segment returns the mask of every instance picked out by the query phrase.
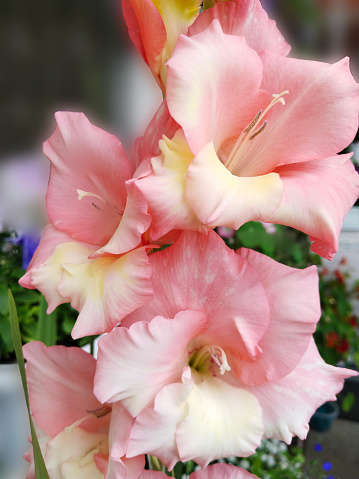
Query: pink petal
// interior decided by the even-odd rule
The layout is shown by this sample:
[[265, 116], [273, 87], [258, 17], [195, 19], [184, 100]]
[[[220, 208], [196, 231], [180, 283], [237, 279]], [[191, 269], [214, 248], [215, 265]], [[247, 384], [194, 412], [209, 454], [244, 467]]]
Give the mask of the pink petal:
[[212, 142], [201, 149], [189, 166], [187, 176], [187, 198], [189, 206], [193, 208], [194, 212], [201, 221], [210, 227], [226, 226], [237, 229], [247, 221], [256, 220], [274, 213], [280, 205], [283, 192], [283, 186], [279, 175], [275, 173], [254, 177], [239, 177], [231, 174], [218, 158]]
[[145, 408], [137, 417], [133, 428], [127, 453], [129, 457], [137, 455], [145, 452], [159, 458], [171, 470], [180, 459], [175, 438], [176, 429], [179, 423], [184, 419], [188, 412], [187, 400], [193, 386], [193, 381], [191, 378], [190, 368], [186, 367], [182, 376], [182, 384], [170, 384], [166, 386], [157, 394], [153, 408]]
[[115, 461], [122, 459], [125, 455], [127, 451], [130, 434], [134, 423], [134, 419], [129, 413], [119, 402], [113, 404], [111, 416], [110, 428], [109, 432], [110, 452], [110, 457]]
[[[208, 341], [216, 340], [223, 347], [234, 347], [245, 356], [251, 357], [257, 353], [257, 344], [268, 326], [269, 314], [269, 305], [263, 288], [254, 269], [232, 250], [226, 247], [222, 239], [214, 232], [210, 232], [206, 235], [192, 232], [184, 232], [174, 245], [162, 251], [150, 255], [150, 261], [153, 271], [154, 300], [125, 318], [122, 324], [127, 326], [136, 321], [150, 321], [156, 316], [173, 317], [180, 311], [190, 310], [202, 311], [207, 314], [209, 327], [207, 337]], [[220, 267], [217, 258], [221, 258]]]
[[[148, 126], [143, 136], [143, 137], [136, 139], [131, 156], [131, 163], [134, 171], [137, 170], [143, 160], [149, 157], [158, 156], [161, 152], [159, 146], [159, 142], [164, 134], [166, 136], [171, 139], [179, 128], [179, 125], [175, 122], [169, 113], [166, 100], [164, 100]], [[137, 171], [136, 172], [134, 178], [141, 176]]]
[[283, 265], [266, 256], [247, 249], [243, 248], [237, 251], [258, 273], [270, 304], [270, 318], [268, 327], [258, 345], [264, 353], [255, 361], [247, 362], [243, 360], [231, 365], [236, 375], [244, 384], [253, 385], [263, 384], [264, 382], [277, 380], [289, 374], [301, 360], [310, 342], [318, 320], [321, 316], [317, 270], [315, 266], [300, 270]]
[[[54, 133], [44, 144], [43, 148], [44, 152], [51, 162], [50, 180], [47, 195], [47, 210], [52, 223], [59, 229], [67, 233], [75, 239], [93, 244], [100, 245], [107, 243], [115, 231], [121, 219], [127, 196], [125, 181], [129, 179], [131, 175], [129, 162], [119, 140], [114, 136], [92, 125], [82, 113], [57, 112], [55, 116], [57, 121], [57, 127]], [[79, 200], [78, 189], [91, 195]]]
[[206, 329], [207, 325], [205, 314], [197, 311], [181, 311], [172, 320], [161, 317], [156, 317], [149, 323], [142, 321], [135, 323], [128, 329], [121, 327], [99, 340], [99, 350], [94, 392], [101, 402], [107, 401], [112, 402], [120, 401], [134, 417], [144, 408], [152, 404], [156, 395], [165, 385], [179, 381], [183, 368], [188, 362], [187, 346], [191, 339], [195, 337]]
[[231, 465], [218, 463], [194, 472], [190, 475], [190, 479], [246, 479], [259, 479], [258, 477], [241, 468]]
[[61, 296], [57, 290], [57, 285], [61, 275], [61, 268], [54, 266], [41, 285], [35, 280], [36, 284], [33, 283], [33, 272], [44, 265], [52, 254], [57, 246], [62, 243], [71, 242], [72, 238], [65, 233], [58, 231], [50, 222], [45, 228], [39, 245], [29, 265], [27, 272], [19, 281], [20, 285], [26, 288], [32, 289], [37, 288], [44, 294], [49, 305], [48, 312], [52, 311], [60, 304], [66, 302], [66, 299]]
[[211, 24], [214, 19], [218, 19], [224, 33], [233, 35], [244, 36], [248, 45], [259, 53], [263, 50], [268, 50], [281, 55], [287, 55], [291, 49], [277, 28], [275, 21], [270, 19], [258, 0], [233, 0], [219, 2], [212, 8], [208, 9], [201, 14], [190, 28], [188, 33], [190, 37], [201, 32]]
[[[27, 361], [26, 369], [31, 409], [34, 417], [41, 428], [52, 437], [61, 432], [64, 428], [89, 415], [89, 411], [93, 411], [104, 408], [102, 404], [96, 399], [93, 393], [93, 385], [96, 363], [93, 357], [79, 348], [68, 348], [61, 346], [46, 347], [43, 343], [35, 341], [27, 344], [23, 347], [24, 355]], [[81, 428], [96, 432], [108, 424], [109, 414], [99, 418], [94, 416], [81, 423]]]
[[255, 396], [240, 388], [231, 385], [221, 379], [207, 376], [205, 380], [194, 386], [187, 402], [189, 409], [187, 416], [179, 425], [176, 432], [176, 441], [182, 462], [193, 460], [203, 467], [207, 466], [214, 459], [231, 456], [240, 456], [244, 457], [254, 453], [256, 448], [260, 445], [263, 434], [263, 428], [261, 408]]
[[155, 240], [163, 236], [170, 231], [174, 229], [184, 229], [195, 230], [205, 232], [209, 228], [202, 224], [196, 216], [186, 198], [186, 183], [187, 169], [193, 158], [193, 154], [189, 149], [186, 141], [184, 138], [182, 130], [178, 130], [172, 140], [166, 139], [160, 141], [161, 155], [151, 159], [152, 172], [149, 176], [137, 180], [136, 184], [147, 200], [152, 219], [151, 232], [151, 237]]
[[164, 23], [159, 12], [151, 0], [122, 0], [123, 15], [127, 25], [130, 37], [133, 42], [145, 61], [149, 66], [159, 86], [164, 90], [164, 86], [160, 77], [161, 55], [166, 43], [167, 36]]
[[350, 159], [350, 155], [340, 155], [320, 160], [279, 167], [275, 170], [280, 176], [283, 182], [284, 190], [283, 198], [280, 206], [274, 215], [266, 217], [268, 221], [287, 225], [300, 230], [310, 235], [313, 241], [312, 250], [326, 258], [331, 259], [338, 248], [338, 239], [343, 220], [351, 206], [359, 195], [359, 178]]
[[120, 257], [108, 256], [92, 260], [88, 260], [89, 251], [83, 250], [82, 257], [80, 254], [77, 262], [69, 262], [62, 265], [64, 270], [58, 288], [62, 296], [70, 298], [72, 306], [80, 312], [72, 332], [73, 339], [89, 335], [98, 334], [110, 331], [128, 314], [152, 299], [153, 293], [151, 278], [151, 269], [145, 248], [139, 248]]
[[307, 351], [298, 365], [289, 375], [277, 381], [260, 386], [248, 388], [258, 399], [263, 410], [263, 420], [265, 427], [265, 437], [273, 437], [290, 443], [294, 434], [302, 439], [306, 438], [309, 428], [308, 423], [317, 408], [327, 401], [336, 400], [335, 395], [342, 389], [345, 378], [358, 374], [345, 368], [337, 368], [326, 364], [320, 356], [313, 340], [312, 340]]
[[238, 137], [241, 132], [252, 120], [254, 116], [264, 104], [268, 103], [268, 97], [266, 93], [259, 90], [262, 79], [262, 62], [257, 53], [246, 45], [245, 38], [225, 35], [222, 31], [218, 20], [214, 20], [210, 26], [202, 32], [190, 38], [181, 36], [178, 41], [177, 46], [168, 64], [167, 100], [170, 113], [183, 129], [190, 148], [195, 156], [203, 146], [213, 141], [216, 151], [224, 141]]
[[281, 165], [325, 158], [342, 150], [354, 139], [358, 126], [359, 98], [359, 87], [351, 75], [348, 58], [332, 65], [325, 63], [288, 58], [264, 51], [261, 55], [263, 62], [263, 81], [261, 87], [270, 94], [280, 94], [286, 90], [290, 93], [284, 96], [286, 105], [276, 105], [267, 113], [268, 127], [252, 142], [256, 149], [241, 174], [251, 176], [266, 173]]
[[140, 479], [165, 479], [168, 477], [165, 473], [157, 471], [153, 471], [145, 470], [139, 478]]
[[151, 223], [151, 217], [147, 212], [148, 207], [145, 199], [136, 186], [132, 179], [126, 182], [126, 185], [128, 193], [126, 205], [122, 219], [117, 229], [111, 239], [106, 245], [96, 252], [96, 255], [105, 253], [114, 254], [122, 254], [127, 252], [139, 245], [141, 242], [141, 236], [149, 227]]

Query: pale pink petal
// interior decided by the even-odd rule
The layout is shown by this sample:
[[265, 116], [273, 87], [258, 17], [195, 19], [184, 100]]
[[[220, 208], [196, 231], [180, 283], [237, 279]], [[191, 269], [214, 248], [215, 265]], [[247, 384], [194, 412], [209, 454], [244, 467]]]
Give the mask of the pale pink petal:
[[181, 311], [172, 320], [161, 317], [156, 317], [149, 323], [142, 321], [135, 323], [128, 329], [121, 327], [99, 340], [99, 349], [94, 391], [101, 402], [107, 401], [112, 402], [120, 401], [134, 417], [144, 408], [151, 405], [157, 393], [166, 385], [180, 380], [183, 368], [188, 362], [187, 346], [191, 339], [203, 332], [207, 326], [206, 315], [198, 311]]
[[351, 143], [355, 136], [358, 128], [359, 98], [359, 86], [351, 75], [348, 58], [332, 65], [325, 63], [288, 58], [264, 51], [261, 55], [263, 62], [263, 77], [262, 88], [271, 94], [280, 94], [285, 91], [290, 92], [283, 96], [286, 105], [275, 104], [267, 114], [268, 126], [253, 142], [251, 156], [244, 165], [241, 174], [250, 176], [266, 173], [281, 165], [325, 158], [339, 152]]
[[238, 378], [247, 385], [258, 385], [268, 381], [272, 381], [282, 378], [291, 372], [300, 361], [308, 347], [311, 338], [321, 314], [317, 270], [315, 266], [300, 270], [283, 265], [266, 256], [251, 250], [243, 248], [237, 251], [258, 273], [270, 304], [270, 320], [266, 331], [258, 344], [263, 353], [256, 361], [252, 362], [239, 361], [231, 366]]
[[136, 186], [133, 180], [130, 180], [126, 182], [127, 193], [128, 191], [127, 202], [122, 219], [116, 231], [108, 243], [95, 253], [96, 255], [105, 253], [114, 254], [122, 254], [127, 252], [139, 245], [141, 242], [141, 236], [149, 227], [151, 223], [151, 216], [147, 213], [148, 207], [145, 199]]
[[79, 427], [77, 427], [72, 430], [64, 430], [47, 443], [46, 453], [44, 459], [50, 477], [56, 479], [89, 479], [103, 479], [103, 475], [97, 467], [94, 455], [100, 452], [104, 454], [108, 453], [108, 439], [107, 434], [86, 431]]
[[119, 403], [119, 402], [113, 403], [112, 409], [110, 427], [109, 433], [110, 451], [110, 457], [115, 461], [122, 459], [125, 455], [127, 451], [130, 434], [134, 423], [134, 419], [124, 407]]
[[275, 170], [280, 176], [283, 182], [284, 192], [282, 202], [275, 214], [266, 218], [270, 222], [288, 225], [309, 234], [314, 242], [311, 249], [325, 258], [331, 259], [338, 248], [338, 239], [343, 220], [352, 205], [359, 195], [359, 178], [350, 159], [350, 155], [340, 155], [311, 162], [299, 163], [280, 167]]
[[129, 457], [137, 455], [145, 452], [159, 458], [171, 470], [180, 459], [175, 439], [175, 435], [177, 426], [186, 416], [188, 412], [187, 400], [193, 386], [190, 369], [186, 367], [182, 376], [182, 384], [177, 383], [166, 386], [157, 394], [153, 408], [145, 408], [137, 417], [132, 431], [127, 454]]
[[133, 42], [145, 61], [149, 66], [156, 80], [161, 88], [164, 89], [160, 76], [161, 60], [161, 55], [166, 43], [167, 36], [165, 26], [161, 16], [154, 4], [151, 0], [122, 0], [123, 15], [127, 25], [130, 37]]
[[[131, 174], [129, 162], [119, 140], [114, 136], [92, 125], [82, 113], [57, 112], [55, 116], [57, 121], [57, 127], [54, 133], [44, 144], [43, 148], [44, 152], [51, 162], [50, 180], [47, 195], [47, 209], [51, 222], [59, 229], [66, 232], [75, 239], [101, 246], [109, 240], [115, 231], [121, 219], [127, 196], [125, 181], [130, 179]], [[87, 193], [82, 199], [77, 190]]]
[[238, 137], [241, 132], [252, 120], [261, 107], [269, 101], [266, 93], [259, 90], [262, 79], [262, 62], [257, 53], [246, 45], [245, 39], [241, 37], [225, 35], [222, 31], [218, 20], [214, 20], [210, 26], [202, 32], [190, 38], [184, 36], [180, 37], [172, 57], [168, 63], [167, 101], [170, 113], [183, 129], [190, 148], [195, 156], [203, 146], [212, 141], [216, 150], [221, 146], [224, 141]]
[[165, 473], [158, 471], [151, 471], [147, 470], [143, 472], [139, 478], [140, 479], [165, 479], [168, 477]]
[[290, 443], [294, 434], [300, 438], [305, 439], [309, 428], [308, 423], [317, 408], [327, 401], [336, 400], [335, 395], [342, 389], [345, 378], [358, 374], [345, 368], [339, 368], [326, 364], [320, 356], [313, 340], [311, 340], [309, 347], [298, 366], [287, 376], [277, 381], [260, 386], [248, 388], [258, 399], [263, 411], [263, 421], [265, 428], [265, 437], [273, 437]]
[[151, 237], [155, 240], [163, 236], [171, 230], [176, 229], [184, 229], [195, 230], [203, 232], [207, 231], [209, 228], [201, 223], [193, 211], [186, 197], [186, 185], [187, 169], [193, 158], [193, 154], [189, 149], [186, 141], [184, 138], [182, 130], [178, 130], [172, 140], [165, 138], [160, 141], [161, 155], [151, 159], [152, 173], [148, 176], [136, 181], [137, 186], [146, 198], [152, 219], [151, 232]]
[[[216, 339], [218, 345], [231, 348], [235, 345], [244, 357], [254, 357], [258, 352], [257, 344], [268, 326], [269, 316], [269, 306], [264, 290], [254, 269], [246, 261], [225, 245], [222, 239], [216, 233], [211, 231], [206, 235], [193, 232], [184, 232], [174, 245], [162, 251], [150, 255], [150, 261], [153, 271], [154, 300], [135, 311], [125, 319], [122, 324], [128, 326], [134, 322], [143, 320], [150, 321], [157, 315], [172, 318], [180, 311], [191, 310], [203, 311], [207, 315], [209, 328], [205, 336], [210, 343]], [[217, 258], [221, 258], [220, 267]]]
[[259, 479], [258, 477], [239, 467], [227, 464], [218, 463], [194, 472], [190, 475], [190, 479], [252, 479]]
[[151, 278], [151, 269], [145, 248], [139, 248], [119, 257], [113, 256], [101, 257], [97, 259], [87, 259], [90, 251], [83, 250], [83, 256], [78, 255], [78, 261], [63, 263], [63, 273], [58, 288], [62, 296], [70, 298], [72, 306], [80, 312], [71, 335], [76, 339], [88, 335], [99, 334], [110, 331], [128, 314], [152, 299], [153, 293]]
[[210, 227], [227, 226], [236, 229], [248, 221], [260, 219], [275, 212], [280, 204], [283, 192], [283, 186], [280, 177], [276, 172], [260, 176], [248, 177], [239, 177], [232, 174], [222, 163], [217, 156], [213, 143], [209, 143], [201, 149], [189, 166], [187, 176], [187, 188], [186, 193], [189, 206], [193, 208], [194, 212], [201, 221]]
[[244, 36], [248, 45], [259, 53], [263, 50], [268, 50], [281, 55], [287, 55], [291, 49], [279, 31], [274, 20], [270, 20], [267, 14], [258, 0], [234, 0], [219, 2], [212, 8], [206, 10], [200, 15], [189, 29], [188, 35], [192, 36], [202, 31], [209, 26], [214, 19], [218, 19], [224, 33], [233, 35]]
[[35, 280], [36, 284], [33, 283], [33, 271], [43, 266], [51, 256], [57, 246], [62, 243], [74, 241], [73, 239], [65, 233], [58, 230], [49, 222], [45, 228], [39, 245], [29, 265], [27, 272], [19, 281], [20, 285], [26, 288], [32, 289], [37, 288], [44, 294], [47, 300], [49, 307], [48, 312], [52, 311], [60, 304], [66, 302], [66, 299], [61, 296], [57, 290], [57, 284], [61, 277], [61, 269], [60, 265], [53, 265], [52, 269], [47, 269], [48, 273], [44, 279], [45, 280], [40, 282]]
[[[95, 359], [89, 354], [78, 348], [67, 348], [63, 346], [46, 347], [43, 343], [35, 341], [27, 344], [23, 347], [24, 355], [27, 361], [26, 369], [31, 409], [33, 415], [42, 430], [53, 437], [64, 429], [79, 420], [90, 415], [89, 411], [103, 409], [103, 405], [96, 399], [93, 393], [93, 385], [96, 363]], [[93, 416], [81, 423], [81, 428], [96, 431], [106, 426], [110, 416], [97, 417]]]
[[245, 390], [231, 385], [221, 379], [207, 376], [203, 382], [195, 384], [187, 401], [189, 411], [185, 419], [178, 425], [176, 433], [176, 440], [182, 463], [192, 459], [203, 467], [215, 459], [231, 456], [240, 456], [244, 457], [254, 453], [256, 448], [260, 445], [263, 434], [263, 428], [261, 408], [256, 397]]
[[144, 175], [143, 174], [142, 167], [139, 171], [139, 167], [146, 158], [157, 156], [161, 153], [159, 146], [159, 142], [164, 134], [167, 138], [172, 138], [177, 130], [179, 129], [179, 125], [174, 121], [169, 112], [166, 100], [164, 100], [157, 111], [147, 128], [143, 136], [143, 137], [136, 139], [133, 148], [131, 155], [131, 164], [134, 171], [136, 171], [134, 178]]

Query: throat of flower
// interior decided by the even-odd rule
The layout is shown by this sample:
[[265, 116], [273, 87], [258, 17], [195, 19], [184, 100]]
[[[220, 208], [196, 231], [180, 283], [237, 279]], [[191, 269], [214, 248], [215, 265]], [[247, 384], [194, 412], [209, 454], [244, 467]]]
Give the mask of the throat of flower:
[[242, 132], [235, 143], [229, 155], [224, 164], [229, 171], [234, 167], [240, 158], [242, 152], [246, 143], [253, 140], [268, 127], [268, 123], [266, 119], [260, 126], [260, 124], [271, 108], [278, 103], [285, 105], [285, 99], [282, 97], [290, 92], [286, 90], [279, 94], [273, 94], [273, 99], [264, 111], [260, 110], [258, 112], [253, 119]]
[[[91, 205], [97, 210], [103, 213], [104, 209], [111, 209], [115, 214], [117, 216], [121, 219], [123, 215], [123, 212], [118, 209], [114, 204], [111, 204], [99, 195], [95, 193], [87, 192], [80, 189], [77, 189], [78, 199], [80, 202], [83, 198], [87, 197], [91, 197], [96, 199], [100, 201], [93, 201], [92, 201]], [[100, 202], [100, 206], [98, 203]]]
[[88, 412], [89, 414], [78, 420], [76, 422], [69, 426], [65, 427], [65, 430], [69, 432], [73, 432], [72, 431], [86, 420], [93, 417], [94, 416], [98, 418], [100, 418], [108, 414], [112, 411], [111, 407], [105, 406], [95, 410], [87, 410], [87, 414]]
[[222, 376], [226, 371], [230, 371], [231, 369], [228, 363], [226, 355], [223, 349], [216, 345], [207, 345], [202, 347], [199, 351], [195, 351], [190, 357], [189, 362], [189, 366], [193, 369], [202, 374], [208, 372], [212, 361], [219, 369]]

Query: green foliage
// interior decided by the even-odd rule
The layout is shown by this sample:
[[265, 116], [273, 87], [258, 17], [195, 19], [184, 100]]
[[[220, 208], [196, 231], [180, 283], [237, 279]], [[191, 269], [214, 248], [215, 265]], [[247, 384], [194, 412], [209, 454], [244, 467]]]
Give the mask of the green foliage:
[[17, 313], [14, 298], [9, 290], [9, 317], [11, 328], [11, 333], [15, 351], [16, 357], [19, 367], [24, 393], [28, 412], [33, 448], [34, 461], [36, 478], [39, 479], [49, 479], [49, 477], [44, 461], [37, 437], [31, 415], [29, 402], [24, 359], [22, 349], [22, 344]]

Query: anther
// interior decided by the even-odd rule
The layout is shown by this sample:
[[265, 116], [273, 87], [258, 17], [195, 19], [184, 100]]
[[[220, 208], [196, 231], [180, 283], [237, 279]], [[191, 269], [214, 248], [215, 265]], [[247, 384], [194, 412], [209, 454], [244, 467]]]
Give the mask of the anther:
[[264, 131], [268, 124], [267, 120], [265, 120], [262, 126], [255, 131], [249, 138], [249, 140], [252, 140], [262, 132]]
[[[212, 358], [217, 366], [218, 366], [220, 370], [220, 374], [223, 375], [226, 371], [230, 371], [231, 369], [227, 361], [226, 355], [224, 351], [221, 347], [217, 346], [212, 346], [212, 345], [208, 348]], [[220, 355], [217, 354], [216, 350], [220, 352]]]
[[259, 110], [255, 117], [253, 119], [250, 123], [244, 130], [245, 133], [247, 133], [251, 131], [256, 124], [257, 124], [262, 113], [262, 110]]
[[101, 208], [93, 202], [92, 201], [92, 206], [96, 208], [97, 210], [102, 211], [103, 211], [102, 208]]
[[105, 406], [95, 410], [87, 410], [87, 412], [94, 415], [98, 418], [100, 418], [110, 413], [111, 411], [111, 407]]

